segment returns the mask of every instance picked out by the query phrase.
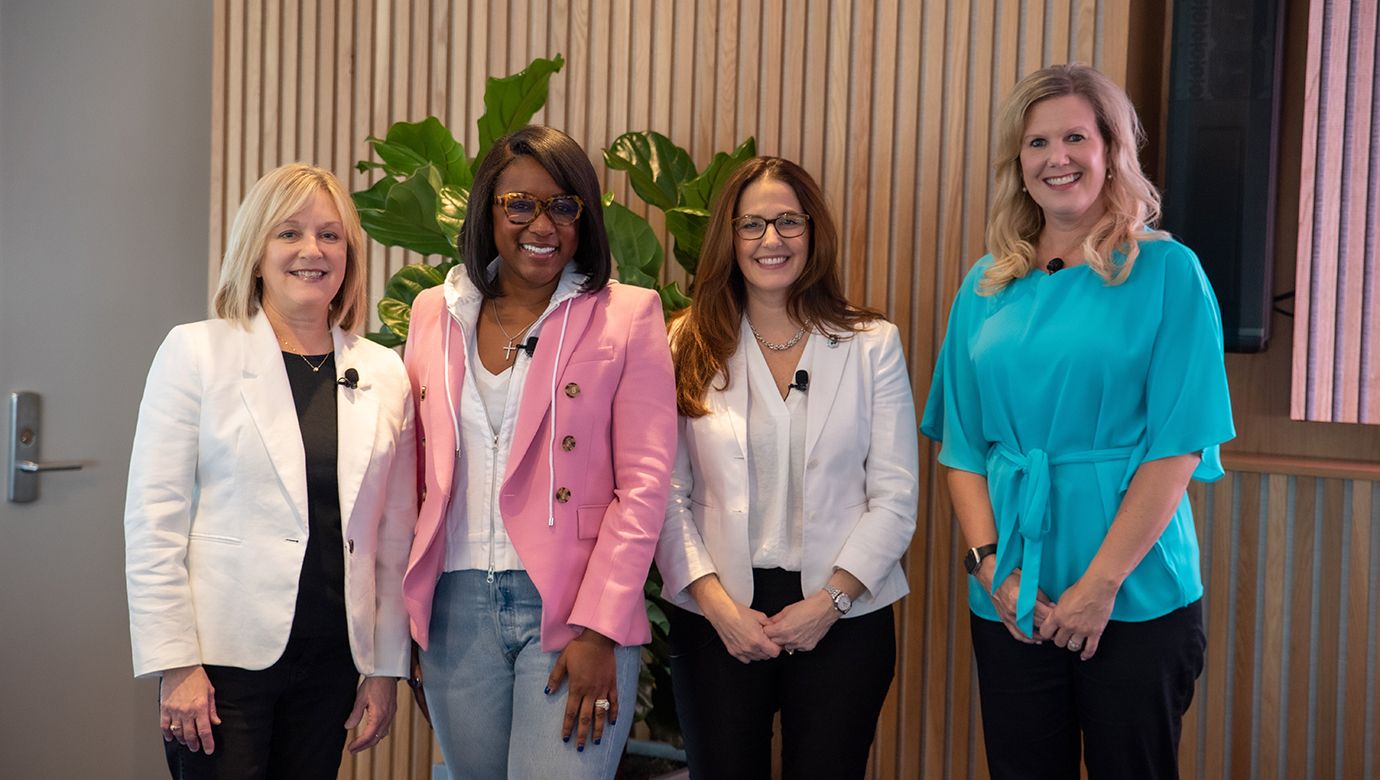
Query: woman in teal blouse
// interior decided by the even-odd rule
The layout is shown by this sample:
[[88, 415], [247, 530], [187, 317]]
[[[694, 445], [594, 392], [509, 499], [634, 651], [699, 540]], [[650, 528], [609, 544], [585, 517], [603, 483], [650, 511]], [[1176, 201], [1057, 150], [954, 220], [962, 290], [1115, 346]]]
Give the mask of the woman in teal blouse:
[[1152, 226], [1159, 216], [1159, 197], [1136, 159], [1141, 127], [1128, 98], [1114, 83], [1090, 67], [1068, 64], [1037, 71], [1018, 84], [999, 116], [995, 200], [986, 238], [990, 252], [969, 272], [954, 303], [922, 424], [923, 433], [940, 442], [956, 516], [968, 543], [969, 601], [989, 764], [993, 777], [1078, 777], [1081, 751], [1091, 777], [1175, 777], [1180, 723], [1204, 660], [1198, 544], [1185, 487], [1191, 477], [1209, 482], [1223, 476], [1217, 445], [1234, 436], [1224, 365], [1220, 316], [1214, 294], [1193, 252]]

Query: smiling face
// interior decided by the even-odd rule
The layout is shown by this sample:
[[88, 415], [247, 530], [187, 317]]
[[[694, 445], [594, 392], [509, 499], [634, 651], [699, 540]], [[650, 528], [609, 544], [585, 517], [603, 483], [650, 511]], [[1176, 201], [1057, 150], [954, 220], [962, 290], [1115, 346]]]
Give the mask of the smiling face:
[[[808, 223], [799, 236], [782, 238], [774, 225], [767, 225], [763, 235], [755, 240], [734, 236], [735, 257], [749, 296], [784, 302], [792, 285], [801, 275], [809, 258], [811, 228]], [[744, 188], [739, 198], [735, 218], [751, 215], [770, 220], [788, 213], [805, 213], [797, 194], [787, 182], [765, 177], [754, 181]]]
[[273, 227], [256, 273], [262, 282], [262, 305], [272, 318], [303, 320], [327, 319], [330, 305], [344, 280], [347, 260], [347, 245], [339, 212], [326, 192], [317, 190], [301, 209]]
[[1107, 174], [1107, 147], [1099, 131], [1094, 109], [1087, 99], [1079, 95], [1066, 95], [1043, 100], [1033, 105], [1027, 115], [1019, 160], [1024, 187], [1045, 213], [1047, 221], [1084, 222], [1097, 219], [1105, 208], [1101, 197]]
[[[579, 222], [569, 225], [556, 225], [545, 209], [528, 224], [512, 224], [502, 205], [491, 204], [495, 245], [503, 261], [500, 265], [499, 279], [504, 291], [511, 291], [514, 286], [535, 290], [554, 287], [578, 248]], [[495, 194], [499, 196], [515, 192], [526, 193], [543, 202], [556, 195], [567, 194], [541, 164], [530, 156], [518, 156], [502, 170], [496, 181]]]

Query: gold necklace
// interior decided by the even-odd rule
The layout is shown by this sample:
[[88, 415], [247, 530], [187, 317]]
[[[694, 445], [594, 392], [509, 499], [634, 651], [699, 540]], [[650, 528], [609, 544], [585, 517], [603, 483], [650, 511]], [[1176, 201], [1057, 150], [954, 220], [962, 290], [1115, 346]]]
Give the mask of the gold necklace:
[[284, 351], [294, 354], [301, 359], [310, 367], [314, 373], [318, 373], [324, 365], [330, 358], [334, 351], [325, 354], [319, 363], [314, 364], [303, 354], [291, 348], [285, 338], [279, 337], [279, 341]]
[[516, 335], [510, 335], [502, 323], [497, 311], [497, 297], [491, 300], [491, 313], [494, 320], [507, 340], [507, 345], [503, 348], [505, 355], [505, 361], [513, 359], [516, 352], [524, 348], [520, 346], [515, 346], [515, 342], [525, 333], [540, 319], [540, 315], [527, 325], [520, 330]]
[[330, 358], [332, 353], [328, 353], [322, 357], [320, 363], [316, 364], [312, 364], [311, 362], [306, 356], [299, 353], [294, 353], [306, 363], [311, 368], [314, 373], [319, 373], [320, 370]]

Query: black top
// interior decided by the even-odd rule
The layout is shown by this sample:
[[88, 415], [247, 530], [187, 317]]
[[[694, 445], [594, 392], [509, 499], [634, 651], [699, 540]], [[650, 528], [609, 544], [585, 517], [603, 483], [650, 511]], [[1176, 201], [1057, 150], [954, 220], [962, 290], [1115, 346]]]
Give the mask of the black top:
[[283, 356], [292, 391], [305, 451], [308, 504], [309, 535], [301, 571], [291, 639], [335, 639], [347, 641], [344, 581], [344, 557], [337, 471], [337, 449], [338, 433], [336, 373], [333, 354], [306, 356], [285, 352]]

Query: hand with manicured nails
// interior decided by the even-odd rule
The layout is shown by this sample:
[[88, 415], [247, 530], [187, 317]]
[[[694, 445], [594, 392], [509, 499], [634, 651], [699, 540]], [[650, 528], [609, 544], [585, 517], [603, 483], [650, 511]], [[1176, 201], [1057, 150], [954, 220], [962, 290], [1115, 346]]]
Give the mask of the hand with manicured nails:
[[[619, 712], [614, 641], [588, 627], [579, 636], [569, 642], [559, 655], [549, 676], [545, 691], [549, 695], [557, 693], [563, 681], [568, 678], [568, 690], [561, 734], [562, 740], [568, 742], [574, 735], [578, 751], [584, 751], [588, 739], [595, 745], [600, 744], [606, 724], [616, 724]], [[607, 699], [611, 704], [607, 711], [594, 706], [597, 699]]]

